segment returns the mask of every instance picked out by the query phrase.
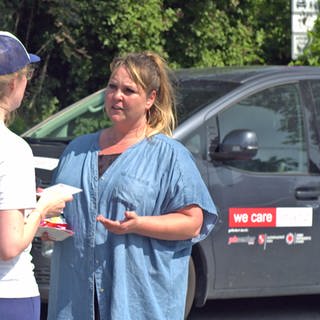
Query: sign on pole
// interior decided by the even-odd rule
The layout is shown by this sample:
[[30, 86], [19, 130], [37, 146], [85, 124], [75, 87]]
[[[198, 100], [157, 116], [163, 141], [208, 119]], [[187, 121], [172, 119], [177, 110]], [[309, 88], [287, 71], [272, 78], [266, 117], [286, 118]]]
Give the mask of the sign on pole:
[[307, 32], [312, 30], [314, 23], [318, 16], [319, 8], [318, 0], [291, 0], [291, 28], [292, 32], [291, 51], [291, 55], [292, 59], [296, 59], [303, 51], [308, 41]]

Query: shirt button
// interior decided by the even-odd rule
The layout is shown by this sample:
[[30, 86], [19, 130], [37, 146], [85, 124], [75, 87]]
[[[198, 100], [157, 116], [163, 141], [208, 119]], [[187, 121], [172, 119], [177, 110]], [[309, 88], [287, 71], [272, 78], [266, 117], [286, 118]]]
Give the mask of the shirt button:
[[102, 288], [100, 288], [100, 292], [103, 293], [104, 291], [104, 289]]

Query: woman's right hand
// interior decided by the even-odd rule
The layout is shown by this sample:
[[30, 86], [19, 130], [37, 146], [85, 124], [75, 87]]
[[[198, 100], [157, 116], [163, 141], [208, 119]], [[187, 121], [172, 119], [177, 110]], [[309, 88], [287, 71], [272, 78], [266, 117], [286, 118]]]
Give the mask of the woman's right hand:
[[73, 197], [71, 193], [66, 193], [66, 191], [65, 190], [53, 189], [48, 188], [48, 189], [41, 192], [40, 197], [36, 205], [35, 211], [37, 211], [41, 212], [42, 218], [43, 219], [61, 215], [65, 206], [66, 202], [72, 201]]

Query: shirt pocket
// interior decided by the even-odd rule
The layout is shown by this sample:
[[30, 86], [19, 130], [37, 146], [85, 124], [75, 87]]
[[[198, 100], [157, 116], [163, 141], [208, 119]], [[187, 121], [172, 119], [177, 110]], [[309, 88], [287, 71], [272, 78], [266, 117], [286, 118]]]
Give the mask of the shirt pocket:
[[156, 189], [154, 185], [150, 180], [129, 174], [126, 172], [122, 172], [120, 178], [117, 183], [114, 187], [113, 194], [114, 199], [118, 205], [122, 205], [126, 211], [136, 211], [140, 215], [151, 215], [157, 198], [157, 194]]

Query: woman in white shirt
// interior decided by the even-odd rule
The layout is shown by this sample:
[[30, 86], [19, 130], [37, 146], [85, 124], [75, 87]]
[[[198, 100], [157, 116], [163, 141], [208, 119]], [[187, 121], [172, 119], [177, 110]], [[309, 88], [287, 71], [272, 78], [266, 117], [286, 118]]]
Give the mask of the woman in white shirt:
[[46, 192], [36, 203], [36, 193], [35, 176], [32, 151], [28, 144], [21, 138], [8, 129], [6, 125], [11, 113], [19, 107], [23, 99], [27, 83], [32, 78], [32, 64], [40, 61], [40, 57], [28, 53], [23, 45], [15, 36], [8, 32], [0, 31], [0, 318], [7, 320], [38, 320], [40, 316], [40, 300], [38, 287], [33, 272], [32, 258], [30, 254], [31, 244], [41, 220], [47, 217], [59, 215], [65, 206], [65, 202], [72, 200], [72, 196], [64, 194], [58, 191]]

